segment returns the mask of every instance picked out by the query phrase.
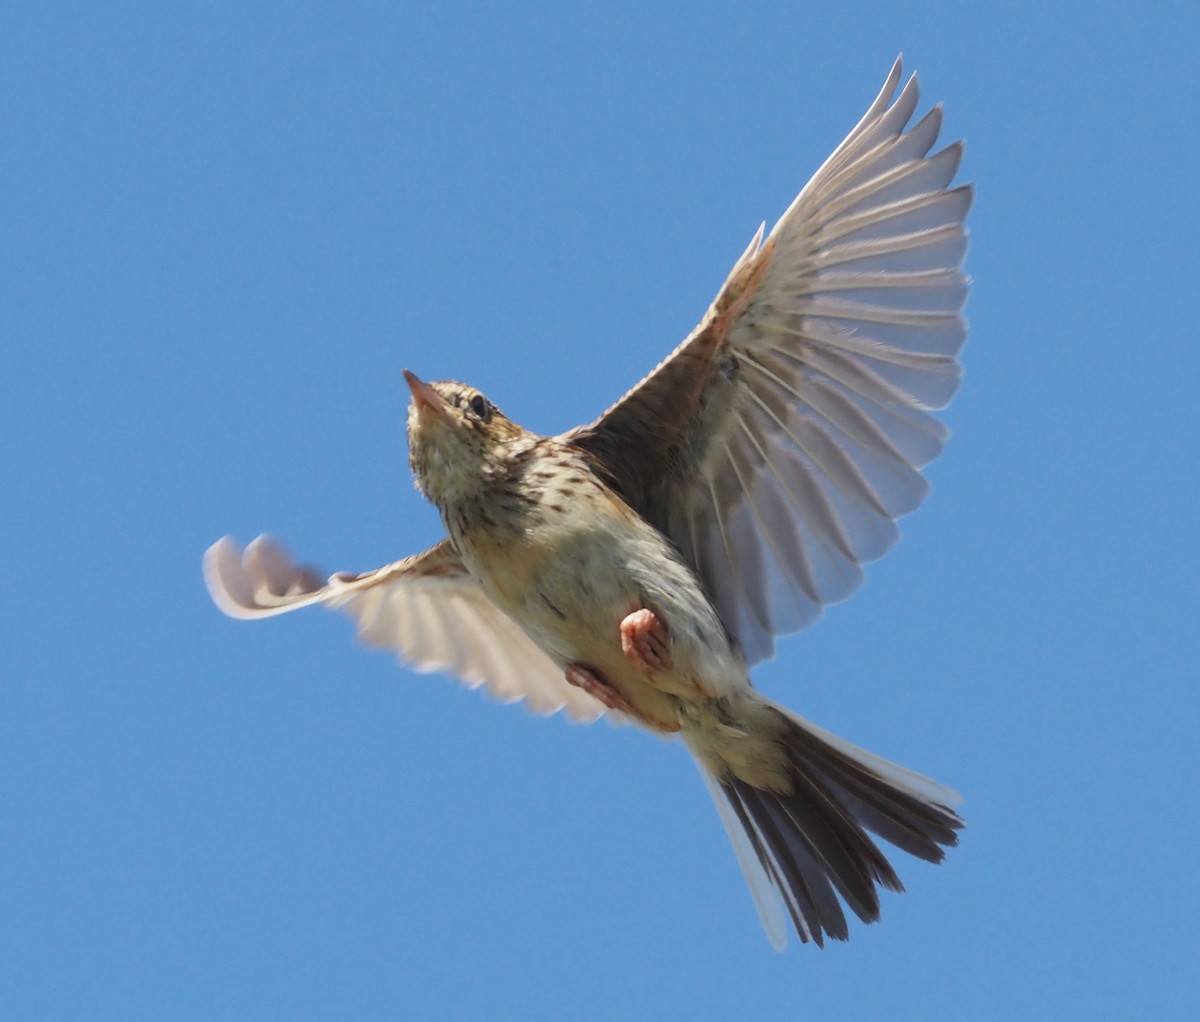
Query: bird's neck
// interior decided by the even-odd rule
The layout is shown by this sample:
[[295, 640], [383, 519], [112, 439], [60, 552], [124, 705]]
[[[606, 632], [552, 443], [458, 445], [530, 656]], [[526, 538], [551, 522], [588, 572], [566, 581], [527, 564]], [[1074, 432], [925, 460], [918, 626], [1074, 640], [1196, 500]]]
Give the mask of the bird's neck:
[[472, 508], [491, 501], [496, 493], [505, 491], [540, 438], [532, 435], [507, 443], [497, 444], [475, 454], [474, 464], [466, 465], [456, 451], [448, 453], [436, 447], [421, 452], [419, 477], [421, 490], [441, 511], [444, 519], [459, 516], [465, 508]]

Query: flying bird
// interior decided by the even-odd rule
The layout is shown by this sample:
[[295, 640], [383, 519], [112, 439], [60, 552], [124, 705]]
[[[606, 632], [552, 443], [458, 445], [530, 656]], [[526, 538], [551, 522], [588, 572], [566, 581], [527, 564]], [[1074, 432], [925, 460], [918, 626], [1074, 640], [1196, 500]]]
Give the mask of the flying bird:
[[958, 388], [968, 280], [962, 272], [971, 189], [951, 186], [963, 151], [959, 141], [930, 155], [942, 125], [940, 106], [909, 126], [919, 97], [915, 75], [902, 88], [899, 58], [873, 104], [765, 237], [761, 226], [697, 327], [663, 362], [595, 421], [549, 438], [517, 425], [477, 389], [460, 382], [425, 382], [408, 371], [410, 461], [418, 487], [440, 512], [447, 536], [430, 549], [367, 573], [323, 575], [297, 565], [265, 535], [243, 549], [228, 536], [206, 551], [203, 570], [214, 602], [233, 618], [264, 618], [315, 604], [343, 610], [356, 620], [363, 641], [393, 650], [416, 669], [446, 671], [503, 699], [589, 721], [608, 714], [682, 741], [694, 756], [732, 840], [768, 936], [777, 949], [786, 943], [788, 918], [802, 942], [849, 937], [844, 905], [866, 923], [880, 917], [879, 889], [903, 890], [899, 877], [871, 835], [926, 861], [939, 862], [962, 826], [956, 792], [818, 728], [754, 690], [748, 668], [773, 654], [775, 637], [801, 629], [860, 584], [863, 564], [882, 555], [897, 538], [896, 519], [916, 508], [929, 489], [919, 470], [939, 453], [947, 433], [928, 412], [944, 407]]

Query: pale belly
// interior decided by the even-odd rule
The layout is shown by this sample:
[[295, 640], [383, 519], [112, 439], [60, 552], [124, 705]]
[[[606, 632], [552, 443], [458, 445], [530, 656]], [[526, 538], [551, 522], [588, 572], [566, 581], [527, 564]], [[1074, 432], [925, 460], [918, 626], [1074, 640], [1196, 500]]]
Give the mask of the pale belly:
[[[692, 572], [657, 531], [623, 507], [615, 511], [607, 500], [576, 500], [567, 513], [541, 505], [528, 510], [520, 529], [476, 531], [457, 540], [466, 563], [491, 599], [523, 629], [558, 665], [579, 664], [594, 670], [619, 691], [648, 722], [677, 725], [684, 705], [708, 698], [724, 696], [749, 684], [744, 663], [731, 648], [723, 626]], [[669, 630], [672, 669], [648, 675], [623, 653], [619, 625], [627, 615], [640, 608], [652, 609]]]

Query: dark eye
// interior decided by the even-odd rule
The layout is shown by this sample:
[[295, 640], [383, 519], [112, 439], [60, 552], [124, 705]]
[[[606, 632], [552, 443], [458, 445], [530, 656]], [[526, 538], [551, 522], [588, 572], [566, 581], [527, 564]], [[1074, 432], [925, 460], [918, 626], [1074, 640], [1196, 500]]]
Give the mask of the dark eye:
[[472, 396], [469, 402], [469, 407], [472, 413], [483, 422], [487, 422], [490, 417], [490, 407], [487, 401], [482, 395], [477, 394]]

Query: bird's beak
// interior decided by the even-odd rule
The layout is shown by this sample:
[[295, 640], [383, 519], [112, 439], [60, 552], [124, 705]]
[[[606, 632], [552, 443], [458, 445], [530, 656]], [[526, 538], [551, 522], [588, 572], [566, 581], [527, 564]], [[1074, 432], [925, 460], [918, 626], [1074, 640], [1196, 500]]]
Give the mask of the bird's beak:
[[410, 388], [413, 398], [413, 402], [419, 416], [431, 414], [444, 420], [449, 420], [448, 410], [442, 398], [433, 388], [407, 369], [403, 369], [403, 375]]

